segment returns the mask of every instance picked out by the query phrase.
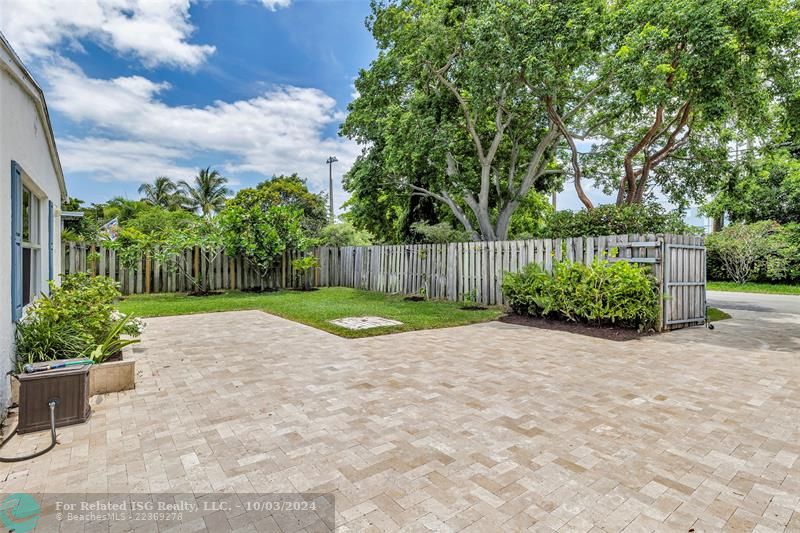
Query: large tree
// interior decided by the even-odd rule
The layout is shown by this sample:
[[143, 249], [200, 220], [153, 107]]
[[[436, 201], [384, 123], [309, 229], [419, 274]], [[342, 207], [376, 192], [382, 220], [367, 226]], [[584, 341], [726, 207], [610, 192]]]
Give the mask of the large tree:
[[[605, 23], [604, 0], [580, 0], [555, 3], [523, 0], [469, 2], [401, 0], [374, 6], [369, 26], [378, 41], [379, 56], [355, 83], [360, 95], [352, 104], [342, 132], [362, 142], [380, 146], [385, 180], [443, 203], [475, 239], [504, 239], [508, 234], [512, 216], [532, 188], [545, 187], [559, 170], [553, 166], [556, 143], [571, 120], [590, 99], [600, 81], [591, 78], [586, 68], [601, 47], [598, 29]], [[436, 173], [419, 185], [419, 170], [428, 167]], [[554, 122], [551, 110], [560, 109], [562, 125]], [[579, 196], [582, 192], [579, 177], [575, 181]]]
[[548, 189], [556, 181], [571, 180], [578, 197], [588, 210], [594, 207], [582, 184], [588, 178], [616, 196], [618, 205], [646, 202], [658, 191], [680, 206], [699, 200], [729, 172], [731, 141], [744, 136], [761, 140], [769, 127], [773, 107], [796, 89], [798, 26], [797, 0], [624, 0], [612, 3], [604, 0], [474, 0], [389, 0], [375, 4], [368, 25], [377, 40], [380, 55], [355, 81], [359, 94], [341, 131], [366, 145], [358, 173], [351, 172], [349, 188], [359, 191], [365, 177], [372, 181], [371, 191], [401, 186], [437, 200], [477, 239], [506, 238], [514, 212], [531, 189]]
[[632, 0], [616, 3], [608, 29], [612, 45], [602, 59], [598, 75], [609, 82], [585, 110], [581, 128], [568, 132], [571, 138], [593, 138], [595, 145], [591, 153], [585, 157], [586, 171], [610, 192], [616, 191], [617, 205], [641, 203], [656, 189], [666, 194], [676, 205], [699, 199], [730, 171], [731, 148], [738, 137], [758, 138], [768, 134], [773, 107], [795, 77], [798, 40], [798, 14], [796, 0]]

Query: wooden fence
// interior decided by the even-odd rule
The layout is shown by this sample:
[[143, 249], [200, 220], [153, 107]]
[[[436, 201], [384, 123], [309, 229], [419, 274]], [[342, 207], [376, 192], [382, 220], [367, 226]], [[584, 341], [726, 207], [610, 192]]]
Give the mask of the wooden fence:
[[591, 263], [596, 257], [607, 258], [611, 261], [628, 261], [649, 265], [665, 297], [662, 310], [662, 328], [669, 329], [703, 322], [705, 315], [705, 250], [702, 237], [688, 235], [650, 234], [646, 235], [621, 235], [579, 238], [384, 246], [320, 248], [317, 252], [320, 263], [319, 285], [324, 286], [344, 286], [391, 293], [418, 294], [433, 298], [457, 301], [467, 300], [489, 305], [505, 304], [501, 289], [504, 273], [520, 271], [528, 263], [536, 263], [551, 272], [554, 262], [565, 260]]
[[[320, 268], [307, 275], [309, 284], [317, 286], [340, 286], [458, 301], [467, 300], [489, 305], [505, 304], [501, 289], [503, 277], [508, 272], [517, 272], [530, 263], [537, 263], [549, 272], [555, 262], [566, 260], [590, 263], [597, 257], [649, 265], [663, 295], [661, 329], [670, 329], [703, 323], [705, 316], [706, 257], [703, 237], [689, 235], [647, 234], [574, 238], [355, 247], [321, 247], [312, 252], [320, 261]], [[190, 291], [194, 288], [174, 267], [143, 256], [135, 268], [123, 268], [114, 251], [103, 247], [68, 243], [64, 247], [62, 263], [64, 273], [86, 271], [119, 281], [123, 294]], [[221, 253], [211, 261], [204, 261], [196, 250], [186, 250], [178, 265], [195, 275], [208, 276], [210, 290], [297, 287], [304, 283], [303, 276], [292, 267], [292, 260], [302, 256], [298, 253], [286, 254], [275, 269], [262, 280], [246, 260]]]
[[[172, 292], [188, 292], [194, 290], [191, 281], [179, 271], [183, 269], [191, 275], [207, 277], [210, 290], [270, 288], [282, 288], [299, 287], [303, 284], [302, 274], [293, 268], [292, 261], [304, 255], [296, 252], [285, 254], [277, 267], [263, 279], [247, 261], [238, 257], [229, 257], [223, 251], [209, 261], [196, 249], [188, 249], [173, 263], [162, 263], [148, 256], [141, 257], [133, 268], [125, 268], [113, 250], [102, 246], [64, 243], [61, 268], [64, 273], [85, 272], [109, 277], [120, 283], [122, 294]], [[318, 273], [313, 271], [308, 273], [310, 285], [315, 285]]]

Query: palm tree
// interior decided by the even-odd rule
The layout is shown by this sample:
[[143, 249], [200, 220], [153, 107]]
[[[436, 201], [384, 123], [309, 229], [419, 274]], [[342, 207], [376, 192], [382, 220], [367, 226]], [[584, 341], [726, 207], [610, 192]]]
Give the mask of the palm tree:
[[92, 204], [92, 206], [97, 212], [99, 217], [103, 218], [107, 221], [113, 218], [117, 218], [120, 223], [132, 218], [146, 206], [142, 201], [127, 199], [121, 196], [117, 196], [112, 198], [103, 204]]
[[157, 176], [152, 184], [148, 183], [144, 183], [138, 188], [138, 192], [143, 196], [143, 201], [154, 206], [159, 206], [168, 209], [175, 207], [179, 202], [180, 198], [176, 197], [177, 187], [175, 183], [169, 178], [165, 176]]
[[200, 210], [204, 217], [208, 218], [214, 213], [220, 210], [224, 205], [226, 200], [226, 196], [232, 192], [225, 186], [227, 179], [219, 174], [218, 170], [211, 170], [210, 167], [204, 169], [200, 169], [199, 173], [194, 179], [193, 185], [182, 180], [178, 183], [181, 191], [185, 197], [188, 206], [194, 210]]

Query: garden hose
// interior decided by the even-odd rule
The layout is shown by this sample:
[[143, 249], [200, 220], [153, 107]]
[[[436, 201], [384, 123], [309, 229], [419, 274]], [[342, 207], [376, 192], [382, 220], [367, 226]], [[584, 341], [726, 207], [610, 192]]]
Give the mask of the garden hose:
[[[57, 405], [57, 400], [50, 400], [48, 403], [50, 410], [51, 443], [47, 448], [29, 455], [10, 458], [0, 457], [0, 462], [9, 463], [24, 461], [38, 457], [46, 453], [54, 448], [57, 442], [56, 438], [55, 409]], [[0, 443], [0, 449], [17, 434], [18, 425], [11, 434]]]

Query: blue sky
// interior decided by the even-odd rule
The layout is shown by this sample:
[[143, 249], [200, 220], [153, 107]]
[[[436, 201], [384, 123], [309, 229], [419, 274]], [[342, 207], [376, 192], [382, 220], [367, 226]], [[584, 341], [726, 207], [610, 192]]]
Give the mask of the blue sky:
[[[177, 179], [189, 179], [197, 168], [210, 165], [220, 169], [236, 188], [252, 185], [276, 173], [296, 172], [307, 178], [313, 191], [327, 189], [327, 155], [334, 154], [342, 161], [333, 168], [338, 181], [360, 150], [351, 142], [336, 135], [353, 93], [353, 79], [376, 56], [375, 43], [363, 24], [369, 13], [369, 1], [316, 0], [208, 1], [165, 0], [162, 6], [139, 0], [64, 2], [60, 0], [4, 0], [0, 6], [0, 28], [45, 90], [70, 194], [91, 203], [117, 195], [138, 198], [137, 186], [161, 173]], [[336, 191], [337, 205], [345, 198], [340, 189]]]

